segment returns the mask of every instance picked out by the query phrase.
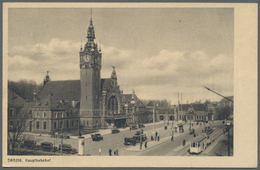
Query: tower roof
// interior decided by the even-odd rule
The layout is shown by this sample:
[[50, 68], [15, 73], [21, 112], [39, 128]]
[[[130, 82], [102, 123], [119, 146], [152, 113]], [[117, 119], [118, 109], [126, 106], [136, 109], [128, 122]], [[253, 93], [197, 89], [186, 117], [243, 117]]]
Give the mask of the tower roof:
[[88, 28], [87, 35], [88, 41], [94, 41], [95, 37], [95, 33], [92, 19], [92, 8], [91, 10], [91, 14], [90, 23]]

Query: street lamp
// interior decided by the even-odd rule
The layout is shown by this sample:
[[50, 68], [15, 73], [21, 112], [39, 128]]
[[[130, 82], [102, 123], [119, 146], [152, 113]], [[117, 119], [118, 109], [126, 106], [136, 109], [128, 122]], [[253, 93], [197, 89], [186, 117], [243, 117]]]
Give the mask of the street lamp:
[[152, 103], [154, 104], [153, 111], [153, 133], [155, 138], [155, 132], [156, 134], [155, 129], [155, 110], [158, 105], [159, 104]]
[[231, 127], [230, 123], [225, 124], [227, 125], [228, 137], [228, 156], [230, 156], [230, 135], [229, 133], [230, 129], [230, 125]]

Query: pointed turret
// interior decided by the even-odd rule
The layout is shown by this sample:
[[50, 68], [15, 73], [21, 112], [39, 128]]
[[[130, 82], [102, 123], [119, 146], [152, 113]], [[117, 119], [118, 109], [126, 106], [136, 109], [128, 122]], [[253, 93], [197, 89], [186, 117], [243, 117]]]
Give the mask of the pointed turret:
[[89, 42], [93, 42], [95, 38], [95, 34], [92, 18], [92, 10], [91, 8], [91, 13], [90, 24], [88, 28], [87, 37]]
[[51, 81], [51, 80], [48, 74], [50, 72], [48, 71], [47, 70], [47, 75], [45, 76], [44, 83], [44, 87], [47, 83], [47, 82]]
[[133, 104], [135, 104], [135, 92], [133, 88], [133, 91], [132, 98], [130, 103]]

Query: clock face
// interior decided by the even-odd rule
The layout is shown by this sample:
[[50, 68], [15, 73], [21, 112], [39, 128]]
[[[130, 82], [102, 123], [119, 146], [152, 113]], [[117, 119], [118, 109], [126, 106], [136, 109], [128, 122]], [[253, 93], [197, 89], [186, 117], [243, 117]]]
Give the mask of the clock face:
[[84, 63], [85, 62], [89, 62], [90, 60], [90, 55], [86, 54], [83, 56]]

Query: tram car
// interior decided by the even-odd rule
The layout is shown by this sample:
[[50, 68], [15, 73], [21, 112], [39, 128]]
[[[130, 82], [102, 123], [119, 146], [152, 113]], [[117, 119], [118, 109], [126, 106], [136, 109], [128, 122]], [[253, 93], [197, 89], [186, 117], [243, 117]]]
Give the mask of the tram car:
[[207, 146], [215, 141], [222, 133], [222, 129], [215, 130], [211, 129], [212, 130], [208, 129], [209, 131], [205, 133], [203, 133], [198, 136], [194, 138], [189, 142], [191, 142], [190, 147], [190, 153], [193, 153], [198, 154], [205, 150]]
[[208, 139], [207, 135], [203, 134], [200, 135], [194, 138], [189, 142], [191, 142], [190, 145], [190, 153], [200, 153], [206, 148], [207, 144], [207, 137]]

